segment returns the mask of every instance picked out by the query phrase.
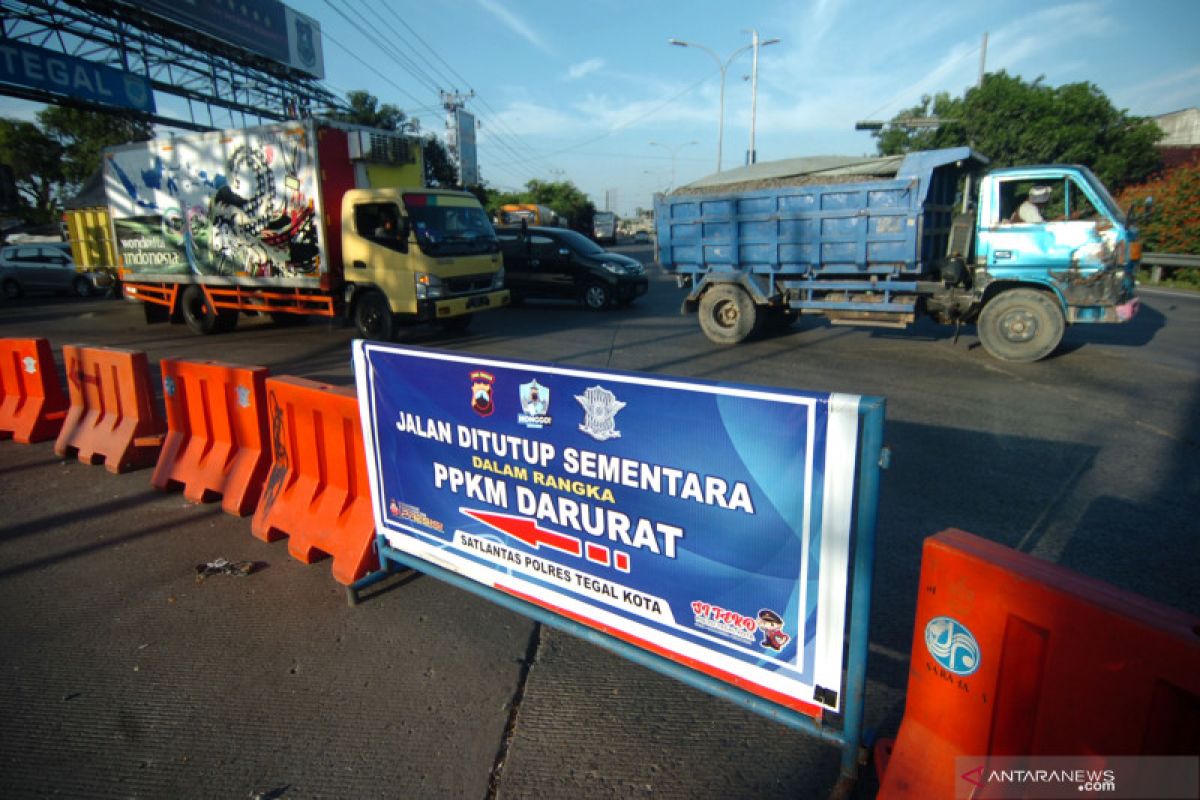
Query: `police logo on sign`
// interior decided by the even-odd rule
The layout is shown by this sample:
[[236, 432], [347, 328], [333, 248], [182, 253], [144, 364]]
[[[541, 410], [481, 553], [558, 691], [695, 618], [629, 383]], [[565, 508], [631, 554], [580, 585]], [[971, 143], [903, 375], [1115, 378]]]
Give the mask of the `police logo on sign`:
[[628, 404], [618, 400], [612, 392], [598, 385], [589, 388], [581, 395], [576, 395], [575, 399], [581, 404], [585, 412], [585, 420], [578, 428], [600, 442], [622, 436], [615, 426], [615, 415]]

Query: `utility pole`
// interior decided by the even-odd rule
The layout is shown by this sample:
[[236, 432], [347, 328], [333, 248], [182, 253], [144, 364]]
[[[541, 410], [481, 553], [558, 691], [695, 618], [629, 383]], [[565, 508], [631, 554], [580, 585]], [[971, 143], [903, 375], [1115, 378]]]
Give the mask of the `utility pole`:
[[777, 38], [760, 41], [758, 31], [751, 28], [753, 50], [751, 79], [752, 91], [752, 102], [750, 126], [749, 149], [747, 153], [747, 165], [755, 164], [757, 160], [755, 139], [756, 129], [758, 58], [760, 47], [778, 43], [781, 39]]
[[985, 73], [986, 60], [988, 40], [988, 32], [984, 32], [982, 39], [977, 86], [977, 88], [981, 88], [983, 84]]

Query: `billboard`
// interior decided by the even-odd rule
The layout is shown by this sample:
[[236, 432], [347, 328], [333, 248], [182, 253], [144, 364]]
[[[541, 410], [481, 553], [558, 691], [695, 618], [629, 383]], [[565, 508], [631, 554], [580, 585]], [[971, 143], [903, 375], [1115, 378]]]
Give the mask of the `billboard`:
[[360, 342], [355, 343], [355, 366], [377, 528], [387, 548], [439, 566], [509, 597], [518, 598], [812, 717], [841, 709], [843, 652], [860, 403], [858, 396], [688, 381]]
[[452, 128], [454, 135], [452, 140], [456, 147], [460, 168], [460, 178], [462, 186], [472, 186], [479, 185], [480, 181], [476, 143], [476, 121], [474, 115], [462, 109], [455, 109]]
[[132, 4], [162, 18], [257, 55], [263, 56], [320, 78], [324, 78], [323, 58], [319, 22], [275, 0], [240, 0], [236, 2], [201, 2], [197, 0], [131, 0]]
[[0, 82], [37, 89], [94, 103], [152, 113], [156, 110], [153, 92], [149, 80], [141, 76], [47, 49], [9, 40], [0, 45]]

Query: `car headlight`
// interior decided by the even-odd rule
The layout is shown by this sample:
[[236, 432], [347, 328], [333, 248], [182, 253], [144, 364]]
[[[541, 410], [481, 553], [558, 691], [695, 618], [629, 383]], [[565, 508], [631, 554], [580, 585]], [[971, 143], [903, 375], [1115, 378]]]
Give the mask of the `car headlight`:
[[444, 296], [444, 289], [441, 280], [438, 276], [420, 272], [415, 273], [416, 293], [417, 300], [432, 299], [436, 299]]
[[602, 262], [601, 266], [605, 269], [615, 274], [626, 274], [628, 270], [625, 264], [617, 262]]
[[492, 280], [491, 289], [494, 291], [499, 290], [504, 288], [505, 270], [501, 265], [494, 275]]

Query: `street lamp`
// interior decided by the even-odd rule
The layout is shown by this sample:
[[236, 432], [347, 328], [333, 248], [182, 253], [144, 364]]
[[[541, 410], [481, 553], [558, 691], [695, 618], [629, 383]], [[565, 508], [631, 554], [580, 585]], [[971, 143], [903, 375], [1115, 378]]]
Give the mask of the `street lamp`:
[[723, 63], [717, 54], [709, 48], [705, 46], [672, 38], [668, 40], [670, 45], [695, 48], [705, 52], [711, 56], [717, 64], [720, 72], [720, 99], [718, 137], [717, 172], [721, 172], [722, 166], [725, 85], [726, 71], [729, 65], [737, 56], [753, 47], [753, 43], [735, 50]]
[[694, 140], [673, 146], [653, 141], [648, 142], [650, 145], [663, 147], [671, 152], [671, 164], [670, 181], [666, 191], [670, 191], [674, 186], [676, 175], [676, 155], [681, 148], [699, 143]]
[[752, 88], [752, 101], [749, 148], [747, 156], [747, 164], [756, 164], [756, 149], [755, 142], [756, 120], [757, 86], [758, 62], [758, 54], [759, 48], [781, 42], [779, 38], [773, 38], [760, 42], [758, 31], [751, 28], [753, 55], [751, 80]]

